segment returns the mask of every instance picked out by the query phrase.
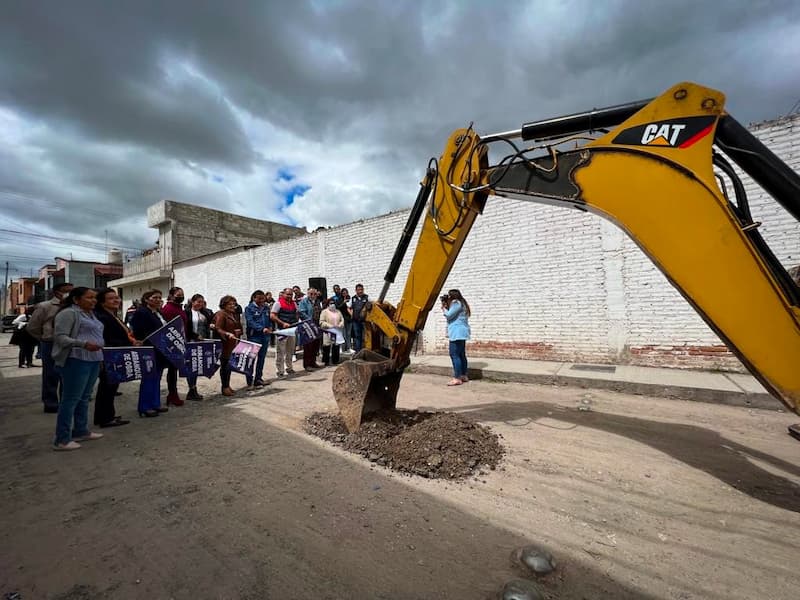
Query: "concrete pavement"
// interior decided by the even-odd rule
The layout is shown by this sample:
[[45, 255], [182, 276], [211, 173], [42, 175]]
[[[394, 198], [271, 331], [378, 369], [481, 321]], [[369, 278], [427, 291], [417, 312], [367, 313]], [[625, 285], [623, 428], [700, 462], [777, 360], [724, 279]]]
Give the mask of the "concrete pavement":
[[[469, 377], [476, 379], [490, 379], [502, 381], [556, 385], [566, 385], [689, 400], [773, 409], [783, 408], [779, 401], [773, 398], [755, 378], [747, 374], [620, 365], [604, 365], [481, 357], [469, 357]], [[411, 372], [451, 375], [453, 369], [448, 355], [419, 355], [412, 357]]]

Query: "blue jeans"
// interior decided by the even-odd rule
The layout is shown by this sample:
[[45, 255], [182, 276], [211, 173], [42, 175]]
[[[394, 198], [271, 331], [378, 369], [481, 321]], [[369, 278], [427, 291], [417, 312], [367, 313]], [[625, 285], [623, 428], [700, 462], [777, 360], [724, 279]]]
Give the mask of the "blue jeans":
[[141, 379], [140, 386], [138, 404], [138, 411], [140, 415], [145, 412], [151, 410], [155, 410], [159, 408], [161, 404], [160, 399], [160, 394], [161, 380], [165, 367], [162, 366], [155, 369], [155, 376], [148, 379]]
[[352, 320], [353, 349], [354, 353], [359, 351], [363, 348], [364, 340], [364, 322]]
[[343, 333], [344, 335], [344, 350], [349, 351], [351, 347], [352, 329], [352, 321], [347, 319], [344, 323]]
[[61, 378], [52, 359], [52, 349], [53, 345], [52, 341], [42, 341], [40, 345], [41, 358], [42, 362], [42, 391], [41, 396], [44, 408], [54, 411], [59, 407], [59, 386], [61, 382]]
[[261, 336], [254, 336], [247, 338], [251, 341], [262, 345], [258, 354], [254, 372], [254, 376], [246, 375], [247, 386], [252, 385], [254, 381], [263, 381], [263, 370], [270, 339], [268, 335]]
[[466, 354], [465, 350], [466, 340], [453, 340], [449, 342], [449, 354], [453, 365], [454, 375], [455, 378], [460, 378], [467, 375], [468, 366]]
[[70, 442], [72, 438], [88, 435], [88, 404], [98, 377], [100, 366], [100, 361], [85, 361], [70, 357], [63, 367], [59, 368], [62, 384], [62, 397], [58, 409], [56, 429], [55, 444], [65, 444]]

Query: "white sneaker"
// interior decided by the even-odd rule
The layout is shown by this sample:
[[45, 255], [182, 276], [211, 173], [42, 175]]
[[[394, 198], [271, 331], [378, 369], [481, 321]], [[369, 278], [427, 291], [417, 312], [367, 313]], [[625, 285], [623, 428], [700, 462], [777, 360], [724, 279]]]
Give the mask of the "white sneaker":
[[68, 451], [80, 449], [81, 445], [74, 441], [71, 441], [65, 444], [54, 444], [53, 450], [58, 451]]
[[74, 438], [75, 440], [82, 441], [90, 441], [99, 439], [105, 436], [102, 433], [90, 432], [87, 435], [79, 437]]

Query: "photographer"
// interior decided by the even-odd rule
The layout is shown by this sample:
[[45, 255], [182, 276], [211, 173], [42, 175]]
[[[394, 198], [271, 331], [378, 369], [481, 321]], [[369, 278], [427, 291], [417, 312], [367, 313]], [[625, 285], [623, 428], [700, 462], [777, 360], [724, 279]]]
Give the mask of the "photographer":
[[449, 352], [453, 366], [454, 378], [446, 385], [451, 386], [461, 385], [468, 381], [468, 366], [465, 348], [466, 342], [470, 337], [470, 328], [468, 320], [471, 313], [469, 305], [458, 289], [451, 289], [448, 293], [440, 298], [443, 314], [446, 319], [449, 342]]

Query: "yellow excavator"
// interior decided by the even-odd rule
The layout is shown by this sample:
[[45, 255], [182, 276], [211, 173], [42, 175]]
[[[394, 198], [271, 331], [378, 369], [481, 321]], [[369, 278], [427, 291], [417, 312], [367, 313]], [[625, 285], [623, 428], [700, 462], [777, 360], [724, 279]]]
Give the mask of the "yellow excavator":
[[[348, 431], [357, 431], [366, 413], [395, 407], [398, 388], [417, 334], [422, 328], [475, 221], [490, 197], [508, 197], [547, 203], [597, 214], [615, 223], [630, 236], [765, 388], [788, 408], [800, 413], [800, 288], [765, 243], [750, 212], [745, 189], [731, 162], [735, 163], [800, 222], [800, 177], [724, 110], [725, 98], [721, 92], [688, 82], [678, 84], [656, 98], [524, 124], [521, 129], [480, 137], [471, 127], [453, 132], [440, 159], [432, 159], [388, 270], [379, 299], [365, 306], [365, 348], [335, 370], [333, 381], [334, 396]], [[424, 221], [401, 300], [396, 307], [384, 301], [423, 214]], [[496, 165], [489, 165], [489, 144], [501, 144], [510, 150]]]

